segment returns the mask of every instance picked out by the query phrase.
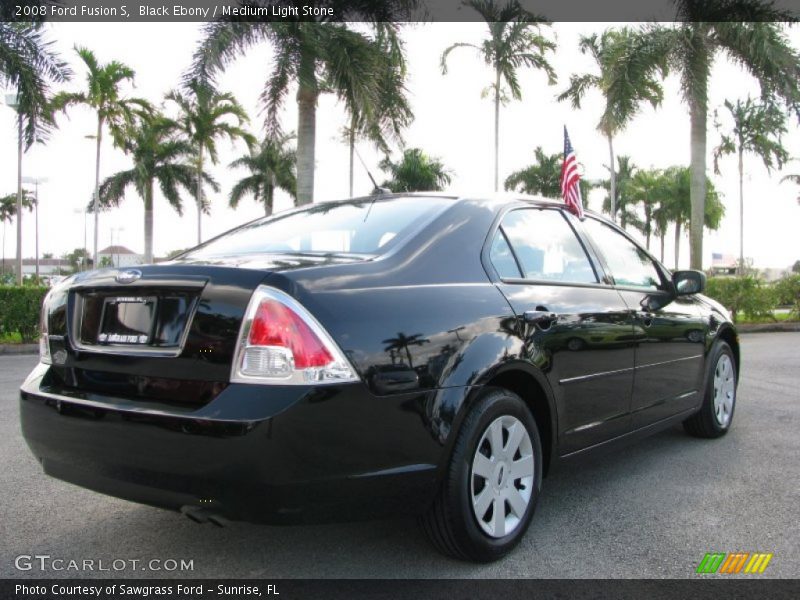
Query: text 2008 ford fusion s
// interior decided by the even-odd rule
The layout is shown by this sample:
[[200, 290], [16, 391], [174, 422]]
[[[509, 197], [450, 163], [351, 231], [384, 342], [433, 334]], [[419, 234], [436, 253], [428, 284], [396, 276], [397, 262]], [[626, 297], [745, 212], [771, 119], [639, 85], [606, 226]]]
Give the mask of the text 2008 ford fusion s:
[[42, 309], [41, 361], [21, 387], [21, 430], [48, 475], [106, 494], [184, 512], [196, 521], [309, 522], [414, 513], [437, 549], [463, 559], [489, 562], [507, 553], [525, 533], [539, 497], [543, 476], [557, 460], [683, 422], [688, 433], [709, 438], [721, 436], [732, 426], [739, 361], [737, 334], [724, 308], [702, 295], [704, 275], [693, 271], [669, 272], [621, 229], [594, 214], [578, 220], [560, 204], [538, 199], [479, 199], [415, 194], [378, 196], [309, 206], [245, 224], [167, 263], [133, 269], [106, 269], [74, 275], [49, 293]]

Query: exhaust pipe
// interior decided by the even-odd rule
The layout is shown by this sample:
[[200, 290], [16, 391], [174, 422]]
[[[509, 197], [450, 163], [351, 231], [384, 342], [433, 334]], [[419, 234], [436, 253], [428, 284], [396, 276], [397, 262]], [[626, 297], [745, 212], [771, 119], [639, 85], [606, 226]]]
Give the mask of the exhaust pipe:
[[180, 512], [194, 522], [199, 524], [203, 524], [209, 522], [218, 527], [225, 527], [229, 522], [226, 518], [201, 507], [185, 505], [180, 508]]

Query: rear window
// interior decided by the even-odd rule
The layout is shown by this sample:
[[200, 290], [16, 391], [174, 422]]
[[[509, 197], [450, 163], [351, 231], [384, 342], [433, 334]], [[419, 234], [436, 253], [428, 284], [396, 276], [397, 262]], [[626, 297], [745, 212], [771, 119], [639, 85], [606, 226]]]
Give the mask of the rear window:
[[317, 204], [304, 209], [255, 221], [214, 239], [186, 255], [189, 258], [208, 258], [234, 255], [266, 253], [381, 254], [407, 239], [414, 231], [440, 214], [453, 201], [445, 198], [427, 197], [394, 198]]

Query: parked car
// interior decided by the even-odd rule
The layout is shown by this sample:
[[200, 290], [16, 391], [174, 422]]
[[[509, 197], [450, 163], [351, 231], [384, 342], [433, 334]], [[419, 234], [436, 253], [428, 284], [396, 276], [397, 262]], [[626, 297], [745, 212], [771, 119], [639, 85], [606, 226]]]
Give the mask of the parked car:
[[504, 555], [522, 538], [534, 513], [544, 476], [557, 461], [682, 423], [690, 434], [713, 439], [731, 428], [740, 362], [738, 335], [724, 308], [702, 295], [705, 275], [691, 270], [671, 273], [621, 229], [592, 212], [580, 221], [557, 203], [540, 199], [476, 199], [427, 194], [386, 195], [313, 205], [247, 223], [166, 263], [132, 269], [107, 269], [76, 274], [49, 292], [42, 310], [41, 361], [20, 388], [23, 435], [47, 474], [93, 490], [147, 504], [181, 511], [196, 521], [222, 524], [227, 520], [286, 523], [368, 518], [405, 513], [418, 514], [424, 531], [439, 550], [464, 560], [491, 561]]

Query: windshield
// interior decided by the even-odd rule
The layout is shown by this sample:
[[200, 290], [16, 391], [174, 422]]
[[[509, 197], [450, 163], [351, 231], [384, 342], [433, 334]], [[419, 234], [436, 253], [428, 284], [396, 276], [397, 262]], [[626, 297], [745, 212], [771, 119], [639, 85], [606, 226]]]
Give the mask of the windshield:
[[185, 258], [209, 258], [244, 254], [277, 253], [362, 254], [370, 255], [382, 254], [403, 241], [420, 226], [441, 213], [452, 201], [446, 198], [432, 197], [401, 197], [372, 200], [368, 198], [339, 203], [321, 203], [305, 209], [254, 221], [219, 237], [188, 253]]

